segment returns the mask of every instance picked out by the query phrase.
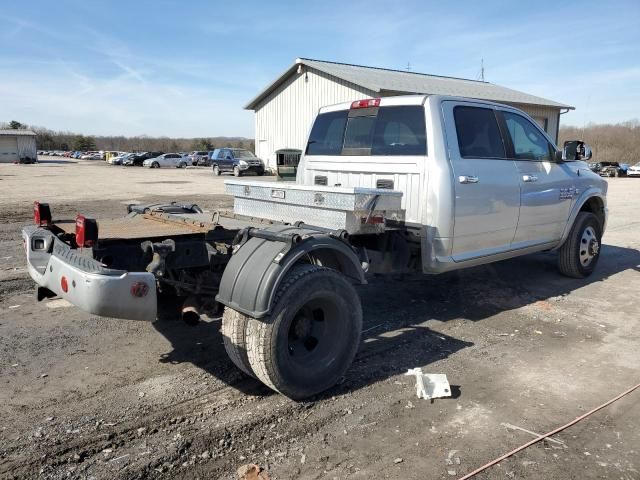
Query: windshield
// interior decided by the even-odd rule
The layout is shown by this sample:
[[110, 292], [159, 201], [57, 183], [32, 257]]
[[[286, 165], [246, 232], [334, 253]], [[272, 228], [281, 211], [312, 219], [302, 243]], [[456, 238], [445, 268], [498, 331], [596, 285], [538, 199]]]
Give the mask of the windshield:
[[253, 153], [247, 150], [242, 149], [238, 149], [238, 150], [234, 149], [233, 152], [234, 158], [241, 159], [252, 159], [257, 158]]

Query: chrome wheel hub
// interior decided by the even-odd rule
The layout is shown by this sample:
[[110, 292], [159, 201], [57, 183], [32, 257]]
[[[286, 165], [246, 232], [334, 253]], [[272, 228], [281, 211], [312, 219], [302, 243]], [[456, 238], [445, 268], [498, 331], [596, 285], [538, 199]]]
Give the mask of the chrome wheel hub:
[[587, 267], [599, 253], [600, 245], [593, 227], [589, 226], [584, 230], [580, 240], [579, 251], [579, 257], [581, 265]]

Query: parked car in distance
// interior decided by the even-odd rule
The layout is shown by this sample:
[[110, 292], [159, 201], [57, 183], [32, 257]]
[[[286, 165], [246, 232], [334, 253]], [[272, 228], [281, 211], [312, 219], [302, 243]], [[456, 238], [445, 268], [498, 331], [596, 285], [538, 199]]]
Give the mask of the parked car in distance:
[[133, 154], [123, 161], [123, 165], [130, 166], [142, 166], [144, 161], [148, 159], [158, 157], [164, 154], [164, 152], [160, 151], [154, 152], [138, 152]]
[[151, 168], [171, 167], [176, 168], [186, 168], [187, 164], [187, 159], [178, 153], [167, 153], [153, 158], [149, 158], [143, 161], [143, 166]]
[[98, 152], [88, 152], [80, 157], [81, 159], [94, 160], [102, 160], [104, 155]]
[[213, 151], [209, 154], [210, 163], [212, 167], [213, 174], [217, 176], [225, 172], [233, 173], [236, 176], [240, 176], [250, 172], [262, 176], [265, 171], [265, 166], [263, 161], [248, 150], [239, 148], [220, 148]]
[[109, 164], [116, 165], [121, 165], [123, 161], [127, 156], [132, 154], [125, 152], [121, 152], [117, 155], [112, 155], [107, 159], [107, 163]]
[[640, 162], [639, 162], [634, 165], [629, 167], [627, 170], [627, 176], [632, 177], [640, 177]]
[[628, 165], [615, 162], [599, 162], [600, 167], [597, 172], [600, 176], [607, 177], [617, 177], [626, 176], [627, 174]]
[[209, 151], [194, 151], [189, 154], [191, 161], [192, 166], [210, 166], [209, 155]]

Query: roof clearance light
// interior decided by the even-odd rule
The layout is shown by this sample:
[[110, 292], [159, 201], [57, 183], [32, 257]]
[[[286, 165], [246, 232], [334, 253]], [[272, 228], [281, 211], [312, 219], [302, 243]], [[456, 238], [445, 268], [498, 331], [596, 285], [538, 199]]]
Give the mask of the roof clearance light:
[[380, 103], [380, 98], [377, 98], [373, 99], [367, 99], [359, 100], [352, 102], [351, 107], [351, 109], [353, 109], [379, 107]]

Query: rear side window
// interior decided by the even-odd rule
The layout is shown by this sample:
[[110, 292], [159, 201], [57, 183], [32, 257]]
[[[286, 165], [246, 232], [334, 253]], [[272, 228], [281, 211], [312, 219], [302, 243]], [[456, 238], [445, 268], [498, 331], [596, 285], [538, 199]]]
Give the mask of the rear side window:
[[505, 148], [495, 115], [493, 110], [488, 108], [458, 106], [454, 108], [454, 116], [460, 153], [463, 158], [506, 158]]
[[351, 111], [346, 110], [318, 115], [311, 132], [306, 154], [311, 155], [423, 155], [427, 153], [424, 108], [418, 105], [372, 108], [365, 111]]

